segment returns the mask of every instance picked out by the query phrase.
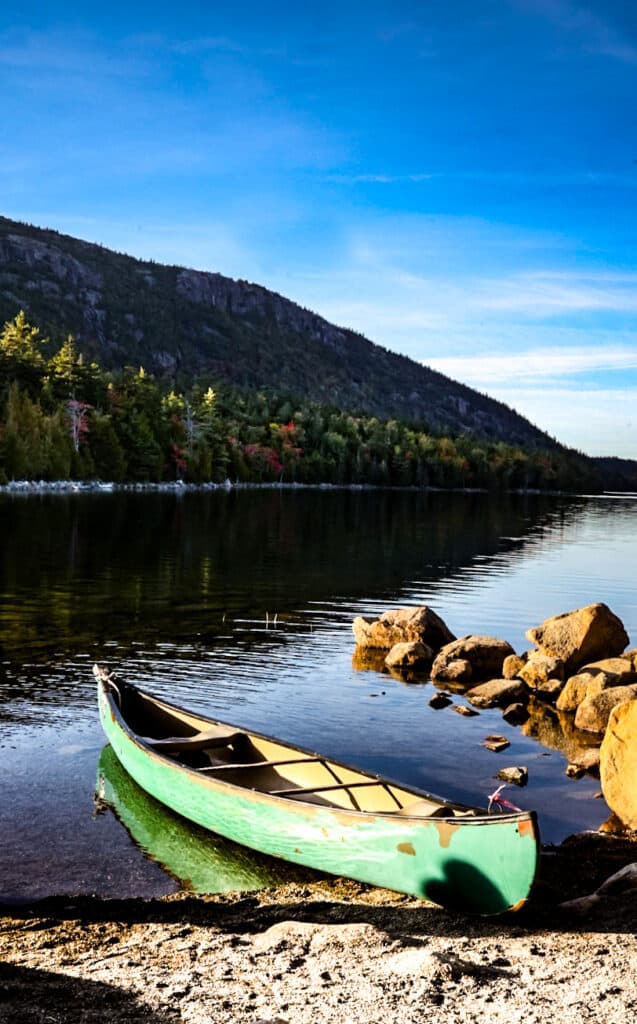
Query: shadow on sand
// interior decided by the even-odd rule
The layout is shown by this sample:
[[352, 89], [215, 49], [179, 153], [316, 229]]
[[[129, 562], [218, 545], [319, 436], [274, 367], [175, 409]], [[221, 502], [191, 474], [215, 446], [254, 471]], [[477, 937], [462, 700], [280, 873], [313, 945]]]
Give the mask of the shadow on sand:
[[112, 985], [79, 979], [62, 974], [0, 962], [0, 1022], [14, 1024], [87, 1024], [92, 1021], [127, 1022], [149, 1024], [175, 1024], [181, 1018], [177, 1007], [173, 1013], [170, 1009], [155, 1011], [139, 1002], [134, 996]]

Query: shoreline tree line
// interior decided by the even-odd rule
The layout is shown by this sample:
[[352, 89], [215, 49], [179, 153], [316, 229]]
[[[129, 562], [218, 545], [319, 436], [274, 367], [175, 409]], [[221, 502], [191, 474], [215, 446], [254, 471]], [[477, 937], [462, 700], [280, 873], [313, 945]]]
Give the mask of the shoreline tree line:
[[194, 380], [188, 388], [175, 390], [138, 367], [108, 372], [83, 357], [72, 335], [67, 336], [55, 353], [47, 357], [48, 342], [22, 311], [0, 331], [0, 483], [16, 480], [100, 480], [116, 482], [155, 482], [180, 479], [196, 483], [225, 481], [322, 483], [394, 486], [506, 489], [525, 488], [573, 490], [600, 489], [595, 466], [581, 454], [566, 449], [544, 451], [467, 436], [439, 436], [425, 425], [352, 413], [264, 390], [245, 392], [205, 379]]

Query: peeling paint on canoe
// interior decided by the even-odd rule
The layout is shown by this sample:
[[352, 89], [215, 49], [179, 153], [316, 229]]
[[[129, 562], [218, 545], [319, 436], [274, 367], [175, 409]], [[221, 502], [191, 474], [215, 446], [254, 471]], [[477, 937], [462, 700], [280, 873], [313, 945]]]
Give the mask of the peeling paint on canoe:
[[433, 823], [439, 835], [440, 846], [444, 849], [448, 849], [450, 845], [452, 837], [457, 830], [462, 827], [458, 824], [454, 824], [450, 821], [446, 819], [436, 820]]
[[417, 854], [412, 843], [406, 843], [399, 843], [397, 846], [397, 850], [402, 853], [414, 856]]
[[518, 833], [523, 836], [533, 835], [533, 822], [527, 819], [521, 819], [518, 824]]

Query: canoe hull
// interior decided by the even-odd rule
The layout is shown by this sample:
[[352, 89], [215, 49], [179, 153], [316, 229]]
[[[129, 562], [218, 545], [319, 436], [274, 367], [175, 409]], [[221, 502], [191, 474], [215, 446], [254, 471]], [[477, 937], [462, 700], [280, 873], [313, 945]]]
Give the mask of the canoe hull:
[[254, 850], [304, 866], [427, 899], [439, 904], [481, 914], [494, 914], [518, 907], [527, 899], [536, 874], [539, 840], [534, 812], [489, 817], [457, 818], [412, 818], [388, 814], [364, 813], [281, 798], [235, 785], [184, 767], [146, 747], [127, 727], [103, 685], [99, 683], [99, 707], [103, 729], [119, 761], [137, 783], [153, 797], [192, 822]]

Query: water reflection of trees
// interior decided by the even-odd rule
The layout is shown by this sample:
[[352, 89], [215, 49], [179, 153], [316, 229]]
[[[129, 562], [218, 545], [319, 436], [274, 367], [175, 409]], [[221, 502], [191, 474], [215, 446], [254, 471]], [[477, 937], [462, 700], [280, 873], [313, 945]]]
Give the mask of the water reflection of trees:
[[1, 506], [5, 541], [0, 552], [0, 643], [5, 663], [46, 660], [52, 652], [76, 652], [107, 641], [177, 641], [220, 631], [224, 615], [264, 618], [267, 612], [303, 614], [309, 603], [335, 600], [375, 602], [394, 599], [403, 584], [416, 578], [424, 583], [460, 572], [475, 559], [520, 549], [563, 529], [583, 507], [578, 500], [560, 501], [545, 497], [511, 495], [494, 499], [484, 494], [250, 490], [227, 493], [172, 495], [125, 494], [3, 500]]

